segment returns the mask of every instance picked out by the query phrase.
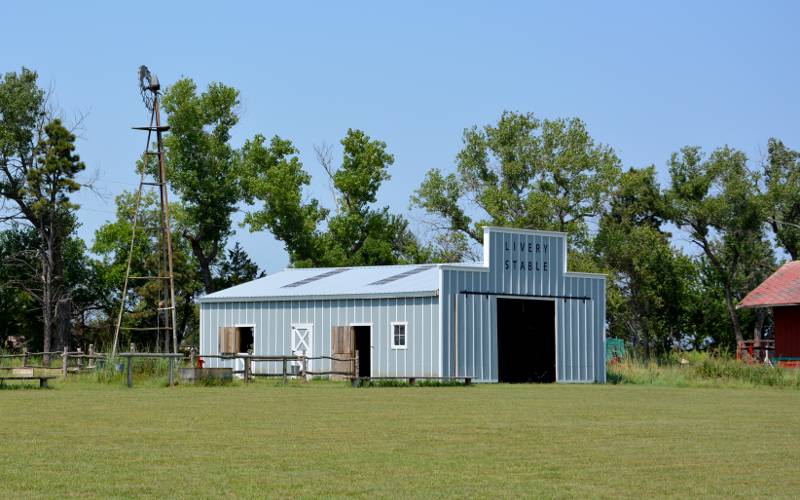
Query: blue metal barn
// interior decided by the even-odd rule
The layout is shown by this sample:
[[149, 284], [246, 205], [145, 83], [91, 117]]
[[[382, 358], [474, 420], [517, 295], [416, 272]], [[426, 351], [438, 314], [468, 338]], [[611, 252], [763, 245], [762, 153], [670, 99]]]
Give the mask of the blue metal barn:
[[[329, 356], [347, 351], [340, 348], [344, 337], [360, 354], [360, 376], [385, 377], [467, 377], [486, 382], [605, 382], [605, 328], [606, 282], [605, 275], [567, 272], [567, 246], [565, 233], [490, 227], [484, 229], [484, 262], [471, 263], [311, 269], [290, 269], [205, 296], [200, 301], [200, 353], [244, 352], [251, 347], [256, 354], [281, 355], [304, 352], [308, 356]], [[311, 360], [308, 371], [330, 371], [331, 360]], [[259, 362], [253, 371], [281, 371], [280, 365]], [[232, 360], [210, 360], [210, 366], [231, 366]]]

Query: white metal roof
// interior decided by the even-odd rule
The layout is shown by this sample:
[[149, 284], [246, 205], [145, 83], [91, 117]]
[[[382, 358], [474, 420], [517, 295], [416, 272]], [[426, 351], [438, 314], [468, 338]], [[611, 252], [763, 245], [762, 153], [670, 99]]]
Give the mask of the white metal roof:
[[[201, 297], [199, 302], [219, 302], [273, 300], [294, 300], [324, 298], [370, 298], [404, 296], [435, 296], [439, 290], [439, 269], [461, 269], [487, 272], [489, 262], [487, 236], [491, 233], [506, 232], [560, 237], [565, 238], [567, 233], [486, 226], [484, 230], [484, 261], [460, 263], [328, 268], [290, 268], [274, 274]], [[581, 273], [579, 276], [605, 278], [605, 275]], [[394, 280], [380, 281], [406, 272], [410, 273]]]
[[[202, 302], [214, 302], [291, 299], [346, 296], [351, 297], [410, 296], [408, 295], [425, 296], [435, 295], [439, 287], [439, 274], [438, 265], [426, 264], [369, 266], [333, 268], [290, 268], [268, 276], [207, 295], [199, 299]], [[394, 280], [386, 280], [401, 274], [405, 274]], [[378, 284], [373, 284], [382, 280], [389, 281]]]

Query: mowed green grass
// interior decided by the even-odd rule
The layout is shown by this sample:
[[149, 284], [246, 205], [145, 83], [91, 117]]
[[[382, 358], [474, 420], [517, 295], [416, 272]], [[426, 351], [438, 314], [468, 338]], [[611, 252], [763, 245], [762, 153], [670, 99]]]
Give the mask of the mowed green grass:
[[117, 385], [66, 383], [49, 390], [0, 390], [0, 498], [182, 497], [187, 498], [251, 497], [649, 497], [800, 497], [800, 391], [773, 389], [678, 388], [639, 386], [562, 385], [491, 385], [464, 387], [351, 388], [343, 383], [315, 383], [282, 387], [266, 381], [247, 386], [219, 387], [138, 387], [131, 390]]

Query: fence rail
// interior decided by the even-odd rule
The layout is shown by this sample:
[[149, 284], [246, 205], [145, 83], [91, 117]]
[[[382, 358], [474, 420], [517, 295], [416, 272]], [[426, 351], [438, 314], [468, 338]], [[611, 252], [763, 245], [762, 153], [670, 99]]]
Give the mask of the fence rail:
[[[309, 357], [301, 355], [273, 355], [242, 353], [228, 354], [211, 354], [201, 356], [165, 353], [148, 353], [129, 352], [125, 353], [118, 353], [118, 356], [127, 360], [127, 387], [133, 387], [132, 366], [132, 359], [137, 358], [168, 358], [168, 377], [169, 385], [174, 385], [174, 360], [188, 360], [191, 367], [195, 367], [195, 359], [210, 359], [233, 360], [242, 359], [244, 363], [244, 370], [233, 370], [234, 374], [242, 374], [245, 383], [249, 383], [256, 377], [282, 377], [284, 384], [288, 382], [289, 374], [289, 362], [300, 362], [299, 377], [306, 380], [308, 376], [321, 375], [339, 375], [349, 377], [355, 376], [358, 363], [358, 353], [353, 357], [341, 357], [323, 356]], [[328, 359], [335, 361], [350, 362], [352, 367], [351, 371], [344, 372], [340, 371], [308, 371], [308, 360]], [[281, 363], [282, 368], [280, 373], [255, 373], [252, 366], [257, 362], [272, 362]]]
[[[117, 358], [125, 360], [126, 381], [129, 388], [133, 386], [133, 360], [142, 358], [159, 359], [167, 359], [168, 363], [167, 373], [169, 386], [175, 385], [175, 363], [188, 363], [190, 367], [197, 367], [197, 361], [209, 359], [232, 360], [242, 359], [244, 363], [244, 370], [232, 370], [236, 374], [242, 374], [245, 383], [249, 383], [256, 377], [282, 377], [287, 384], [289, 376], [289, 363], [294, 362], [300, 365], [298, 376], [306, 380], [310, 376], [330, 376], [357, 377], [358, 353], [351, 357], [258, 354], [250, 353], [211, 354], [199, 356], [193, 349], [187, 354], [180, 353], [136, 352], [135, 345], [131, 344], [131, 351], [117, 353]], [[112, 359], [108, 354], [95, 352], [91, 345], [89, 351], [75, 350], [29, 352], [25, 350], [18, 354], [0, 353], [0, 359], [22, 359], [22, 368], [53, 369], [61, 369], [62, 378], [66, 379], [69, 374], [77, 374], [83, 371], [96, 368], [99, 360], [108, 361]], [[347, 371], [338, 370], [314, 371], [308, 369], [308, 362], [315, 360], [328, 360], [350, 363], [351, 370]], [[271, 363], [281, 363], [281, 371], [277, 373], [254, 373], [253, 363]], [[61, 367], [50, 367], [48, 357], [61, 358]], [[33, 358], [42, 357], [42, 364], [32, 363]], [[71, 359], [74, 366], [70, 367]]]
[[[54, 369], [50, 364], [51, 358], [61, 358], [61, 365], [62, 377], [65, 379], [68, 373], [79, 373], [82, 369], [95, 369], [97, 360], [106, 358], [106, 354], [94, 352], [93, 345], [89, 345], [89, 352], [85, 352], [80, 349], [73, 351], [68, 351], [66, 348], [62, 351], [53, 351], [29, 352], [24, 348], [22, 353], [16, 354], [4, 353], [0, 355], [0, 360], [5, 359], [22, 359], [22, 368], [50, 369]], [[31, 363], [31, 359], [39, 357], [43, 358], [41, 364], [37, 364]], [[77, 360], [74, 367], [70, 369], [69, 364], [70, 359]]]

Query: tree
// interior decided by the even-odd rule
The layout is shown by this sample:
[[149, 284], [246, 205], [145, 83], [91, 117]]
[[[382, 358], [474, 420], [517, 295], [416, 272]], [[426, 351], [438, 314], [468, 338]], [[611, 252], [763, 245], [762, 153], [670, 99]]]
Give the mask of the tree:
[[[43, 334], [41, 308], [34, 295], [27, 291], [36, 284], [41, 276], [38, 246], [38, 233], [32, 226], [13, 223], [9, 229], [0, 232], [0, 346], [7, 335], [24, 336], [29, 347], [40, 352], [43, 348]], [[64, 282], [69, 291], [70, 307], [58, 311], [69, 316], [57, 324], [58, 342], [76, 346], [96, 341], [97, 331], [90, 325], [95, 314], [101, 310], [104, 297], [103, 290], [97, 279], [95, 264], [87, 253], [85, 242], [73, 234], [63, 244]]]
[[206, 294], [215, 290], [212, 268], [223, 251], [228, 238], [231, 234], [231, 216], [242, 196], [235, 164], [236, 150], [230, 146], [231, 130], [239, 120], [235, 110], [239, 103], [237, 90], [219, 83], [211, 83], [205, 92], [198, 95], [196, 84], [190, 79], [185, 78], [178, 81], [166, 90], [163, 99], [163, 107], [167, 114], [170, 131], [165, 140], [168, 180], [172, 189], [180, 196], [184, 215], [182, 235], [189, 241]]
[[684, 343], [687, 347], [698, 349], [713, 347], [721, 347], [725, 349], [735, 345], [735, 337], [730, 326], [731, 322], [725, 299], [725, 295], [715, 271], [703, 253], [692, 259], [693, 270], [685, 276], [688, 285], [686, 305], [687, 320], [685, 324]]
[[310, 184], [311, 177], [303, 168], [298, 156], [298, 152], [290, 141], [274, 136], [267, 145], [265, 137], [259, 134], [245, 143], [241, 151], [241, 180], [247, 202], [251, 205], [259, 201], [262, 205], [259, 209], [250, 211], [245, 214], [245, 222], [253, 232], [268, 228], [277, 240], [284, 242], [291, 263], [309, 265], [319, 259], [323, 251], [319, 244], [319, 235], [318, 224], [327, 217], [329, 211], [319, 206], [316, 199], [304, 200], [303, 189]]
[[[450, 249], [466, 248], [465, 242], [482, 243], [482, 225], [495, 225], [569, 232], [570, 242], [586, 248], [589, 239], [587, 221], [600, 213], [620, 173], [620, 162], [610, 147], [594, 142], [581, 119], [538, 120], [533, 114], [504, 112], [495, 126], [473, 127], [463, 132], [463, 148], [456, 157], [456, 172], [445, 175], [438, 169], [429, 171], [423, 183], [412, 197], [412, 204], [421, 208], [434, 217], [439, 228], [441, 241]], [[480, 212], [472, 214], [473, 203]]]
[[41, 350], [42, 346], [42, 321], [41, 308], [37, 301], [18, 284], [22, 278], [35, 281], [38, 267], [38, 241], [36, 232], [30, 226], [13, 223], [9, 229], [0, 232], [0, 346], [4, 345], [5, 340], [11, 335], [20, 339], [24, 337], [29, 349]]
[[715, 150], [706, 160], [699, 147], [687, 147], [672, 155], [669, 165], [671, 185], [667, 195], [671, 220], [688, 234], [692, 242], [702, 250], [723, 291], [727, 310], [737, 343], [744, 339], [742, 326], [735, 307], [737, 295], [737, 278], [747, 266], [754, 266], [756, 254], [764, 244], [763, 225], [765, 218], [762, 200], [758, 193], [758, 177], [748, 170], [746, 154], [726, 147]]
[[56, 332], [59, 309], [69, 307], [69, 291], [64, 281], [63, 247], [75, 227], [74, 211], [78, 208], [68, 197], [81, 187], [74, 177], [86, 167], [74, 151], [75, 136], [57, 119], [50, 119], [51, 113], [47, 112], [45, 94], [36, 84], [37, 74], [23, 68], [20, 74], [7, 73], [0, 84], [0, 190], [6, 212], [4, 219], [23, 221], [33, 227], [37, 233], [39, 269], [37, 282], [26, 284], [26, 291], [36, 298], [42, 309], [44, 350], [49, 351]]
[[233, 248], [228, 250], [227, 254], [227, 258], [221, 259], [216, 265], [215, 287], [218, 289], [223, 289], [264, 277], [266, 273], [258, 268], [257, 264], [251, 260], [249, 256], [239, 242], [236, 242]]
[[385, 143], [372, 139], [362, 131], [350, 129], [342, 141], [343, 157], [340, 166], [334, 167], [330, 159], [323, 159], [323, 165], [328, 173], [334, 193], [334, 214], [322, 207], [317, 199], [305, 199], [303, 190], [310, 182], [310, 175], [304, 171], [296, 150], [289, 141], [274, 137], [267, 146], [263, 135], [247, 142], [242, 150], [242, 183], [249, 203], [261, 202], [261, 207], [246, 214], [245, 221], [253, 232], [268, 228], [277, 239], [284, 242], [293, 266], [297, 267], [394, 264], [429, 260], [431, 254], [421, 247], [409, 229], [407, 221], [401, 216], [390, 213], [388, 207], [375, 208], [377, 193], [383, 182], [390, 178], [388, 169], [395, 160], [387, 151]]
[[661, 229], [665, 216], [665, 208], [659, 187], [655, 179], [654, 166], [643, 169], [631, 169], [623, 174], [610, 202], [610, 210], [601, 217], [599, 233], [594, 242], [597, 254], [610, 275], [609, 312], [610, 329], [613, 334], [630, 340], [634, 347], [642, 346], [646, 358], [650, 357], [652, 348], [661, 354], [682, 340], [687, 315], [688, 277], [694, 271], [691, 260], [671, 247], [668, 234]]
[[776, 240], [790, 256], [792, 260], [797, 260], [800, 255], [800, 152], [794, 151], [788, 148], [780, 141], [776, 139], [770, 139], [768, 143], [768, 158], [764, 168], [769, 223], [775, 235]]
[[[101, 226], [96, 232], [92, 251], [102, 258], [97, 265], [98, 280], [106, 298], [104, 316], [108, 324], [108, 330], [113, 332], [114, 325], [119, 309], [128, 256], [131, 250], [130, 241], [134, 208], [136, 201], [135, 193], [125, 192], [116, 197], [117, 219]], [[197, 323], [194, 299], [202, 287], [197, 276], [197, 264], [193, 257], [187, 241], [175, 239], [173, 250], [173, 268], [175, 284], [177, 322], [176, 335], [179, 343], [193, 332]], [[160, 203], [155, 194], [151, 192], [142, 195], [136, 236], [131, 257], [131, 276], [152, 276], [160, 267], [160, 230], [147, 230], [160, 227]], [[125, 310], [123, 327], [151, 327], [158, 321], [156, 317], [159, 300], [163, 300], [163, 283], [156, 280], [131, 280], [124, 302]], [[161, 346], [165, 352], [169, 352], [169, 335], [153, 337], [150, 333], [134, 334], [128, 339], [139, 344]], [[184, 218], [179, 203], [171, 204], [173, 231], [179, 231]]]
[[108, 307], [111, 294], [107, 293], [107, 285], [100, 280], [98, 261], [90, 256], [85, 242], [75, 234], [65, 243], [64, 260], [64, 281], [70, 292], [71, 341], [76, 347], [81, 345], [85, 348], [92, 344], [99, 348], [110, 341], [110, 329], [99, 321]]

